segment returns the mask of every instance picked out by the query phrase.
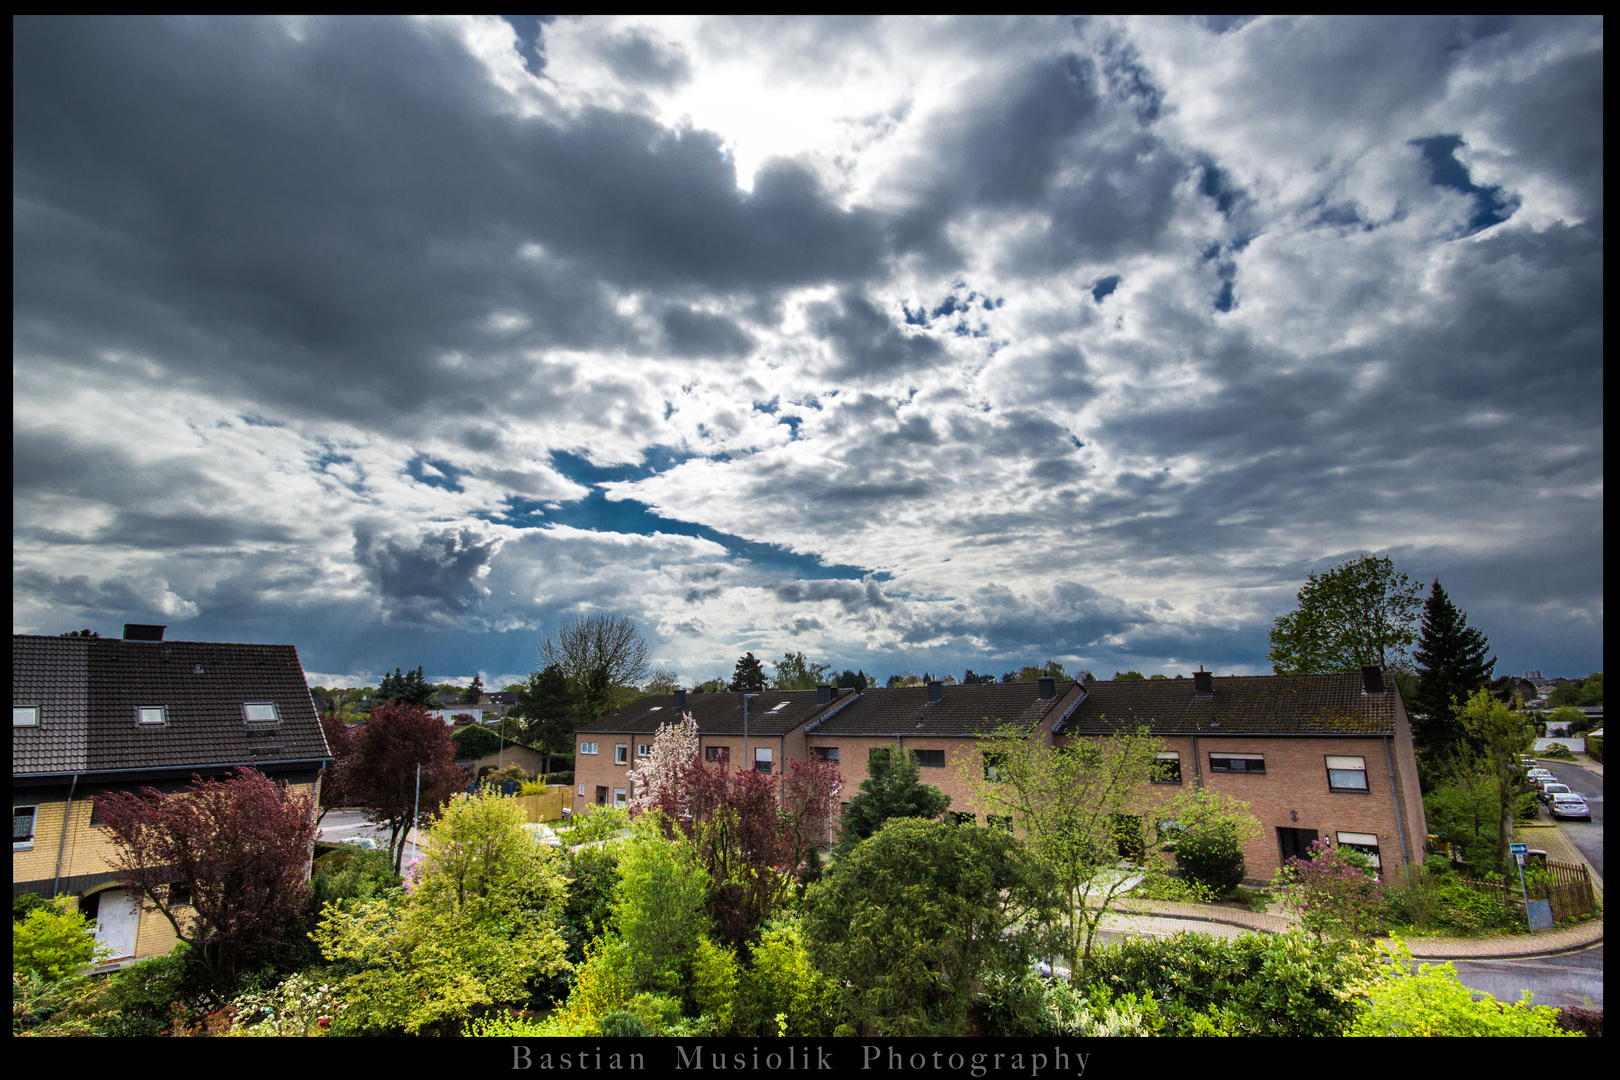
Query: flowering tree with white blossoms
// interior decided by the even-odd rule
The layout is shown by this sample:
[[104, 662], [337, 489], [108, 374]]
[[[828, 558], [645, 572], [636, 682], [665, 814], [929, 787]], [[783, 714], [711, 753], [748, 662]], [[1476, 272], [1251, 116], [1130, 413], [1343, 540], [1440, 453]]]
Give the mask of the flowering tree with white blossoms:
[[673, 816], [686, 802], [687, 772], [698, 759], [700, 746], [697, 723], [689, 711], [683, 711], [679, 722], [662, 725], [656, 734], [648, 757], [634, 768], [630, 775], [633, 796], [630, 802], [631, 814], [638, 814], [652, 808], [662, 809]]

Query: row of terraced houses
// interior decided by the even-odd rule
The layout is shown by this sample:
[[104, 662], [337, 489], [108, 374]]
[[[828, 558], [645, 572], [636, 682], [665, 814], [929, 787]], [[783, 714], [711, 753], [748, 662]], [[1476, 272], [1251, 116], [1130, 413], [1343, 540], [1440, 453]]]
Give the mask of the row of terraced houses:
[[630, 773], [662, 726], [689, 712], [697, 723], [703, 760], [778, 774], [792, 762], [815, 758], [838, 764], [846, 801], [866, 778], [871, 753], [898, 746], [922, 766], [923, 779], [950, 794], [952, 811], [986, 824], [986, 808], [975, 794], [974, 773], [986, 767], [978, 742], [1008, 724], [1049, 745], [1062, 746], [1144, 729], [1162, 741], [1160, 783], [1144, 798], [1144, 818], [1176, 791], [1194, 785], [1244, 800], [1265, 830], [1244, 852], [1250, 877], [1269, 879], [1285, 858], [1304, 853], [1320, 837], [1367, 852], [1390, 878], [1423, 858], [1427, 832], [1408, 717], [1397, 688], [1377, 667], [1354, 674], [1216, 677], [1203, 671], [1178, 679], [1075, 682], [1045, 678], [1032, 682], [924, 686], [857, 691], [823, 686], [813, 691], [649, 696], [576, 732], [575, 813], [596, 805], [625, 805], [633, 795]]
[[[1354, 675], [1246, 676], [1082, 683], [1049, 679], [1029, 682], [878, 689], [650, 696], [577, 731], [574, 811], [629, 802], [632, 766], [649, 752], [658, 729], [689, 711], [697, 722], [704, 761], [774, 774], [812, 757], [837, 764], [847, 800], [866, 777], [871, 752], [900, 745], [951, 798], [952, 811], [988, 825], [968, 777], [982, 765], [978, 741], [1010, 723], [1048, 744], [1061, 746], [1145, 727], [1164, 742], [1159, 784], [1141, 810], [1151, 816], [1153, 801], [1194, 784], [1243, 799], [1266, 829], [1245, 854], [1251, 876], [1267, 879], [1282, 861], [1322, 837], [1372, 853], [1387, 877], [1422, 859], [1426, 831], [1408, 720], [1398, 690], [1375, 667]], [[298, 787], [316, 789], [331, 757], [294, 646], [164, 641], [162, 627], [130, 625], [123, 640], [13, 635], [13, 891], [71, 897], [97, 920], [97, 935], [119, 962], [162, 954], [175, 944], [171, 926], [118, 884], [93, 798], [98, 794], [143, 787], [178, 790], [194, 776], [221, 776], [247, 765]]]

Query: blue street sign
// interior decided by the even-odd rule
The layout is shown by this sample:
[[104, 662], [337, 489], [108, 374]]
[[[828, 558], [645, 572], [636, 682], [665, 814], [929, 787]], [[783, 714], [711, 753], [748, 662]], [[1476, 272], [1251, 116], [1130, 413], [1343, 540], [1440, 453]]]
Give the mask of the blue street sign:
[[1527, 854], [1529, 849], [1527, 843], [1512, 843], [1510, 846], [1510, 853], [1517, 855]]

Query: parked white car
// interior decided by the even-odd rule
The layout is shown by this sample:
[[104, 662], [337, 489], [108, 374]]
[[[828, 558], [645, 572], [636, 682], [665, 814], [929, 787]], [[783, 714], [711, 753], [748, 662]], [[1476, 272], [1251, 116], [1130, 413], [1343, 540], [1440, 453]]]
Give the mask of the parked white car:
[[1550, 804], [1554, 796], [1562, 794], [1572, 794], [1571, 789], [1565, 784], [1557, 782], [1543, 782], [1540, 786], [1541, 790], [1537, 795], [1538, 799], [1545, 804]]
[[1581, 795], [1571, 793], [1554, 795], [1549, 808], [1554, 819], [1591, 820], [1591, 814], [1589, 806]]
[[1528, 771], [1528, 775], [1531, 780], [1538, 783], [1550, 781], [1556, 781], [1556, 777], [1548, 770], [1544, 768], [1533, 768]]

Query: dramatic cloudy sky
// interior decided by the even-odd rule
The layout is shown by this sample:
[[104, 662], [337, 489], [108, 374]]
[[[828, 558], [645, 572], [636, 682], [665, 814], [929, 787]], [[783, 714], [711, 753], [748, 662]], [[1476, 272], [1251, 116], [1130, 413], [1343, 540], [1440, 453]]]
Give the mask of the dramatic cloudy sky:
[[1583, 674], [1602, 667], [1602, 23], [1598, 20], [880, 20], [560, 21], [16, 20], [13, 41], [14, 628], [32, 633], [161, 621], [180, 639], [295, 642], [314, 680], [369, 680], [398, 664], [499, 683], [530, 669], [543, 634], [585, 610], [633, 615], [661, 664], [691, 681], [727, 673], [743, 649], [772, 660], [786, 650], [872, 673], [993, 671], [1050, 658], [1093, 671], [1264, 671], [1268, 628], [1309, 574], [1363, 550], [1387, 554], [1416, 579], [1439, 577], [1513, 671]]

